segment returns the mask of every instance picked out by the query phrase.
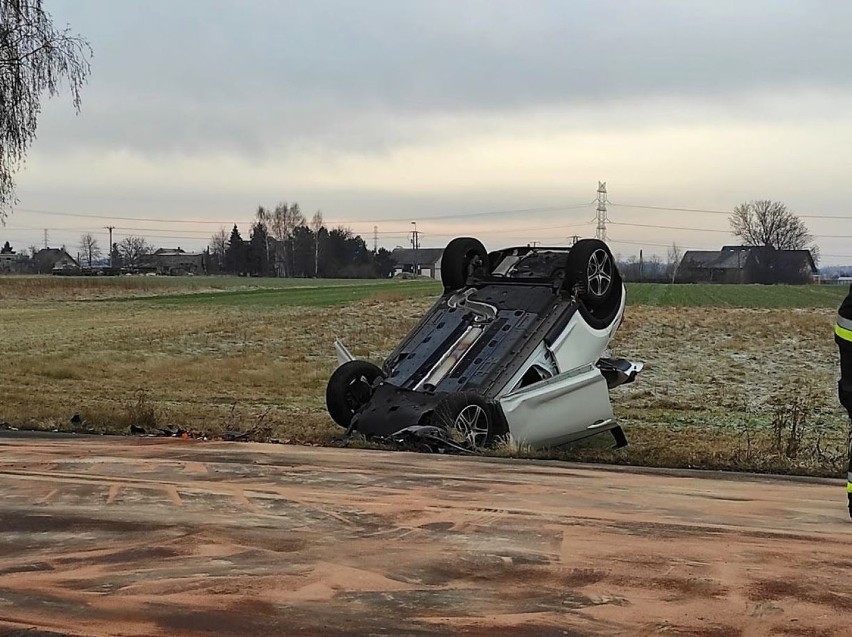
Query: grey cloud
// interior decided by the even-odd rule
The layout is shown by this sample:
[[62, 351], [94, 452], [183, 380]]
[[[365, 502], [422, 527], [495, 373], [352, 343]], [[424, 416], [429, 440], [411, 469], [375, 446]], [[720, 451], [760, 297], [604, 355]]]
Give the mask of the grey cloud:
[[415, 135], [417, 119], [447, 113], [507, 113], [540, 107], [585, 107], [647, 98], [728, 99], [763, 89], [788, 94], [807, 88], [852, 89], [852, 47], [846, 31], [852, 17], [852, 4], [839, 0], [817, 4], [803, 1], [627, 2], [622, 0], [571, 2], [430, 1], [306, 2], [195, 0], [154, 0], [132, 3], [109, 0], [58, 0], [50, 5], [57, 21], [68, 22], [91, 40], [96, 53], [91, 84], [84, 95], [84, 115], [69, 125], [66, 112], [46, 110], [44, 148], [59, 148], [81, 143], [150, 153], [211, 151], [261, 153], [282, 145], [312, 144], [377, 150]]

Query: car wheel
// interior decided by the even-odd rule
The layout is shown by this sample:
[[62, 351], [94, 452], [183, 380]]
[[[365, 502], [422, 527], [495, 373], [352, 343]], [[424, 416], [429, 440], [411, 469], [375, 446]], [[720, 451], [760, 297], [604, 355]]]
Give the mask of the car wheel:
[[452, 240], [444, 250], [441, 261], [441, 278], [445, 291], [457, 290], [463, 287], [471, 275], [478, 270], [488, 271], [488, 254], [482, 243], [478, 239], [467, 237], [460, 237]]
[[329, 414], [335, 423], [345, 428], [349, 428], [353, 417], [372, 397], [374, 380], [383, 376], [382, 370], [375, 365], [366, 361], [355, 360], [344, 363], [335, 370], [329, 380], [326, 391], [326, 403]]
[[461, 445], [473, 450], [480, 449], [490, 446], [495, 437], [494, 415], [492, 407], [481, 397], [475, 394], [467, 393], [459, 393], [447, 396], [436, 408], [434, 413], [435, 423], [439, 426], [443, 426], [454, 440]]
[[577, 242], [568, 254], [566, 268], [566, 275], [563, 281], [563, 289], [569, 289], [576, 292], [581, 301], [592, 307], [597, 307], [607, 301], [617, 284], [616, 267], [611, 252], [605, 243], [596, 239], [584, 239]]

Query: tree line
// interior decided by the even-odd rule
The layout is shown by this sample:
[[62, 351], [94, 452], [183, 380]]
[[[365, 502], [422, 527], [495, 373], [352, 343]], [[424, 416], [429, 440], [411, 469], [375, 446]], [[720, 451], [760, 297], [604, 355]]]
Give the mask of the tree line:
[[[395, 267], [391, 252], [382, 248], [372, 252], [361, 237], [342, 225], [331, 229], [325, 225], [322, 214], [319, 210], [308, 220], [302, 213], [298, 204], [282, 202], [272, 208], [259, 206], [245, 238], [236, 224], [229, 233], [224, 227], [212, 237], [203, 257], [203, 272], [250, 276], [350, 278], [388, 277]], [[733, 235], [740, 239], [741, 245], [762, 248], [748, 265], [761, 282], [789, 282], [810, 280], [810, 271], [802, 267], [803, 260], [782, 259], [784, 250], [809, 250], [815, 263], [819, 258], [819, 250], [805, 224], [781, 202], [758, 200], [737, 205], [729, 219]], [[109, 263], [118, 269], [135, 271], [150, 267], [155, 248], [142, 236], [129, 236], [112, 245], [108, 255], [103, 254], [96, 238], [89, 232], [80, 237], [78, 257], [81, 266], [94, 266], [104, 256], [109, 256]], [[668, 249], [665, 260], [653, 254], [644, 259], [633, 256], [617, 260], [623, 279], [631, 281], [679, 282], [683, 250], [674, 242]], [[8, 240], [0, 249], [0, 254], [15, 254]], [[31, 245], [29, 255], [34, 256], [38, 249]]]
[[345, 278], [364, 278], [387, 277], [393, 272], [394, 264], [390, 251], [383, 248], [373, 251], [368, 248], [363, 238], [345, 227], [328, 228], [324, 223], [322, 213], [318, 210], [308, 222], [297, 203], [281, 202], [273, 208], [259, 206], [246, 239], [235, 224], [229, 234], [224, 228], [212, 236], [208, 249], [209, 257], [208, 272], [249, 276]]
[[[213, 235], [203, 255], [203, 270], [209, 274], [230, 274], [242, 276], [311, 278], [367, 278], [388, 277], [393, 273], [395, 265], [391, 252], [384, 248], [370, 250], [361, 236], [344, 226], [328, 228], [324, 223], [321, 211], [316, 212], [308, 223], [297, 204], [280, 203], [272, 209], [259, 206], [246, 238], [235, 223], [230, 232], [223, 228]], [[80, 238], [77, 255], [81, 266], [90, 267], [107, 263], [120, 270], [135, 271], [149, 267], [157, 249], [143, 237], [136, 235], [128, 236], [112, 245], [106, 255], [93, 233], [83, 233]], [[31, 245], [28, 256], [32, 259], [39, 250]], [[1, 248], [4, 253], [13, 251], [8, 242]]]

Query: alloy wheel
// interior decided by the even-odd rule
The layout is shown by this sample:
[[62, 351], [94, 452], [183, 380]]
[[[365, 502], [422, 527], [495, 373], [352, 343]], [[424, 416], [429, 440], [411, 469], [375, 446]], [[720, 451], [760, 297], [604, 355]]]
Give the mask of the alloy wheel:
[[613, 265], [612, 260], [607, 252], [601, 248], [593, 252], [589, 258], [587, 272], [587, 277], [588, 291], [596, 297], [603, 298], [608, 293], [612, 283], [613, 275]]
[[456, 417], [454, 424], [456, 431], [461, 434], [467, 444], [472, 448], [479, 448], [484, 447], [487, 441], [489, 433], [489, 420], [488, 415], [482, 406], [474, 404], [470, 404], [463, 408]]

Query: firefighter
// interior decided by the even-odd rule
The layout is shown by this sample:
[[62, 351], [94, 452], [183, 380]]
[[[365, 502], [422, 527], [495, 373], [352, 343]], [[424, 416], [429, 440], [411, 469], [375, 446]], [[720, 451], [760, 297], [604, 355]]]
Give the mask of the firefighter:
[[[839, 308], [835, 329], [835, 340], [839, 346], [841, 374], [838, 384], [838, 393], [839, 401], [846, 410], [852, 421], [852, 286], [850, 286], [849, 292]], [[847, 477], [847, 495], [850, 517], [852, 517], [852, 445], [850, 445], [849, 454], [849, 463]]]

